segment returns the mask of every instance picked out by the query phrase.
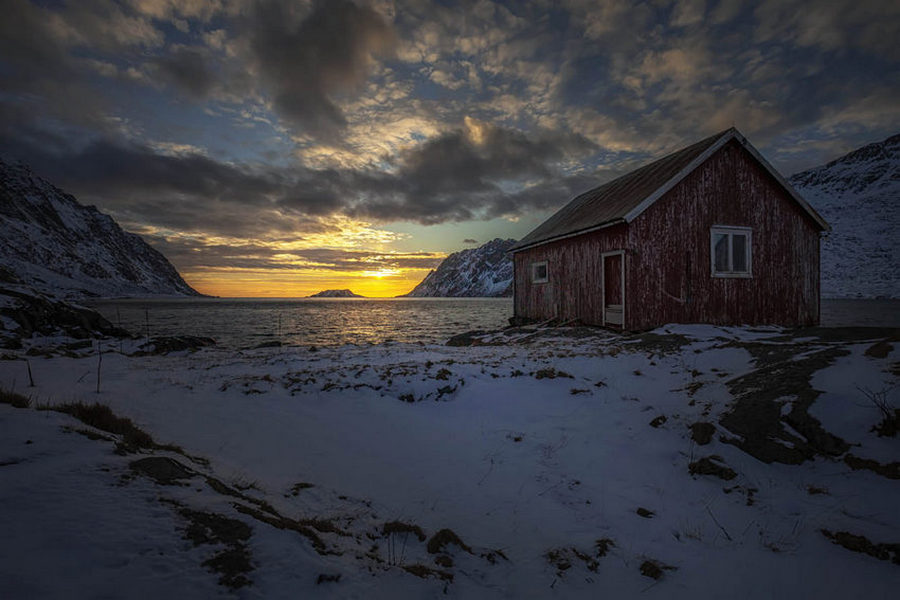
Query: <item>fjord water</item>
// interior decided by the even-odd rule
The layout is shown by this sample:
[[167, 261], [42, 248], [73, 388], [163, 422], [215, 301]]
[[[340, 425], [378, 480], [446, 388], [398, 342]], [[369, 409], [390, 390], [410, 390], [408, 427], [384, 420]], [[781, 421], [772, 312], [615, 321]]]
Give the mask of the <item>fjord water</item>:
[[90, 305], [110, 321], [135, 334], [155, 336], [190, 335], [213, 337], [221, 347], [244, 348], [274, 342], [290, 345], [330, 345], [380, 343], [384, 341], [442, 343], [452, 335], [474, 329], [498, 329], [507, 325], [512, 312], [512, 298], [496, 298], [292, 299], [179, 298], [175, 299], [124, 299], [92, 301]]
[[[512, 298], [483, 298], [289, 299], [180, 298], [176, 299], [132, 299], [98, 300], [88, 303], [111, 322], [141, 336], [156, 336], [193, 335], [211, 337], [221, 346], [229, 348], [246, 348], [274, 342], [290, 345], [332, 345], [378, 343], [385, 341], [443, 343], [452, 335], [475, 329], [493, 330], [505, 327], [512, 312]], [[822, 299], [822, 326], [846, 326], [900, 327], [900, 300]]]

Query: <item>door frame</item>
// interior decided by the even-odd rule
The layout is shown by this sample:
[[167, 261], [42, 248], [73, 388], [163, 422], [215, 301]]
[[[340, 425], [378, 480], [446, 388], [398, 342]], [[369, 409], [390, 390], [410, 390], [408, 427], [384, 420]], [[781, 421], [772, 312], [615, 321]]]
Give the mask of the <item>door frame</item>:
[[[601, 291], [602, 313], [603, 326], [612, 325], [620, 327], [624, 330], [625, 318], [625, 257], [626, 253], [624, 249], [601, 253]], [[621, 318], [621, 323], [613, 323], [607, 319], [606, 285], [606, 259], [612, 256], [619, 256], [620, 260], [621, 296], [620, 300], [622, 309]]]

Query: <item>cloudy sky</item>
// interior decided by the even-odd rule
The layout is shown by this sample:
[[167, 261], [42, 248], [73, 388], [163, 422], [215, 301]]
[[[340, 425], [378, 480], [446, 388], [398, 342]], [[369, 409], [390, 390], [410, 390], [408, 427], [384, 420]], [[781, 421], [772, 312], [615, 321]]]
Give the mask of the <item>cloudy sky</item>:
[[786, 176], [900, 131], [900, 3], [864, 0], [671, 1], [535, 0], [517, 2], [393, 0], [86, 0], [52, 1], [0, 0], [0, 155], [22, 161], [87, 204], [94, 204], [161, 250], [200, 292], [232, 296], [294, 296], [337, 287], [375, 296], [405, 293], [448, 253], [498, 237], [521, 237], [572, 196], [667, 152], [735, 124]]

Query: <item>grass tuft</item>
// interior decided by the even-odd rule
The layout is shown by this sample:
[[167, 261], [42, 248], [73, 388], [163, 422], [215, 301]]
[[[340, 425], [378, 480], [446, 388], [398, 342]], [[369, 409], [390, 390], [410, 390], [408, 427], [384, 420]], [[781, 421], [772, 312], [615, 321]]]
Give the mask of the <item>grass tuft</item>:
[[118, 416], [113, 413], [109, 406], [98, 403], [91, 404], [75, 403], [52, 406], [52, 410], [70, 415], [90, 426], [122, 437], [123, 442], [128, 446], [134, 448], [146, 448], [151, 449], [157, 447], [150, 435], [136, 426], [130, 419]]
[[385, 523], [382, 528], [382, 535], [386, 537], [392, 534], [399, 533], [411, 533], [415, 535], [420, 542], [425, 540], [427, 536], [426, 535], [420, 526], [395, 520]]
[[26, 408], [30, 407], [32, 402], [31, 398], [4, 389], [0, 389], [0, 403], [10, 405], [16, 408]]

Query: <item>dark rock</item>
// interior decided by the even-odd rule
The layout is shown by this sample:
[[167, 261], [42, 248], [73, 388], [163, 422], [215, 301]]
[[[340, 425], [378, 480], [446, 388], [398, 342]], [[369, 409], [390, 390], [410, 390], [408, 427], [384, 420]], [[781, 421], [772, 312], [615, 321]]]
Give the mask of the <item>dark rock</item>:
[[691, 425], [691, 436], [693, 441], [700, 445], [705, 445], [710, 443], [716, 430], [713, 424], [706, 422], [696, 422]]
[[668, 418], [664, 415], [659, 415], [650, 421], [649, 425], [652, 427], [657, 428], [666, 423]]
[[49, 336], [62, 334], [77, 339], [86, 339], [101, 336], [132, 337], [127, 331], [114, 326], [97, 312], [85, 307], [78, 306], [59, 300], [51, 299], [36, 292], [29, 293], [19, 290], [13, 290], [0, 287], [0, 294], [15, 299], [14, 306], [0, 308], [0, 315], [8, 317], [18, 325], [18, 329], [13, 332], [16, 337], [29, 338], [36, 334]]
[[253, 349], [258, 349], [271, 348], [280, 347], [284, 345], [281, 341], [273, 340], [275, 341], [271, 341], [263, 342], [253, 347]]
[[727, 481], [733, 479], [737, 476], [736, 472], [730, 468], [715, 461], [721, 461], [720, 457], [714, 456], [701, 458], [700, 460], [690, 463], [689, 467], [689, 471], [692, 475], [696, 474], [703, 475], [712, 475]]
[[640, 571], [642, 575], [658, 580], [664, 575], [663, 570], [654, 562], [647, 560], [642, 563], [640, 567]]
[[455, 335], [448, 339], [446, 343], [447, 346], [453, 346], [458, 347], [478, 345], [479, 342], [478, 337], [486, 334], [490, 332], [482, 330], [472, 330], [459, 334]]
[[139, 350], [135, 352], [135, 356], [153, 355], [167, 354], [172, 352], [185, 351], [190, 351], [192, 352], [204, 347], [211, 346], [216, 344], [215, 340], [207, 337], [187, 335], [180, 336], [172, 336], [153, 338], [149, 341], [139, 346]]

